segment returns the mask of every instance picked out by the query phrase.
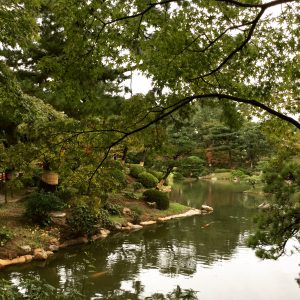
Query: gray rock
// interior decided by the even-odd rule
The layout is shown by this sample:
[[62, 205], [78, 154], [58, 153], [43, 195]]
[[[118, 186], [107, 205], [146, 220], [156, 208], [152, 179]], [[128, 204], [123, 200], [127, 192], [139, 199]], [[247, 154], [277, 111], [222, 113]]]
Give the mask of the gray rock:
[[30, 246], [28, 245], [22, 245], [24, 246], [19, 247], [23, 250], [24, 254], [28, 254], [32, 252], [32, 250]]
[[59, 250], [59, 246], [53, 244], [49, 246], [49, 250], [53, 252], [55, 252]]

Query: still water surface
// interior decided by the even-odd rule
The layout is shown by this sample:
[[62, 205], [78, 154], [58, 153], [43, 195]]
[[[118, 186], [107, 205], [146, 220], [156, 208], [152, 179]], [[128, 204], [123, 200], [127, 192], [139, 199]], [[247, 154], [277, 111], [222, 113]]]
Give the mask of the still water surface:
[[245, 240], [253, 228], [252, 219], [257, 210], [257, 205], [263, 199], [242, 193], [243, 187], [239, 185], [205, 182], [194, 182], [175, 185], [171, 196], [173, 200], [198, 208], [204, 203], [214, 208], [214, 213], [206, 216], [195, 216], [149, 227], [139, 231], [126, 234], [118, 234], [92, 245], [72, 248], [56, 255], [53, 259], [42, 264], [30, 264], [4, 270], [2, 275], [15, 281], [31, 273], [47, 280], [50, 284], [63, 289], [72, 286], [84, 292], [86, 299], [144, 299], [156, 293], [166, 294], [172, 292], [178, 285], [183, 289], [191, 289], [197, 292], [197, 298], [204, 300], [212, 299], [237, 300], [249, 299], [300, 300], [300, 289], [295, 279], [299, 274], [300, 255], [284, 257], [276, 261], [263, 261], [257, 258], [252, 250], [245, 246]]

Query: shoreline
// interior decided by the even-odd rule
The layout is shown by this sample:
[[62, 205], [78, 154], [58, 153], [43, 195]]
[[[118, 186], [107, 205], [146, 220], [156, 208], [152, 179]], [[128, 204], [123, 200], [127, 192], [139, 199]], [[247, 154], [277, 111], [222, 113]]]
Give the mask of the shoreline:
[[[89, 238], [87, 236], [83, 236], [73, 239], [67, 240], [62, 243], [58, 245], [52, 245], [53, 247], [47, 250], [40, 248], [36, 248], [21, 256], [18, 256], [12, 259], [0, 259], [0, 270], [1, 270], [9, 266], [18, 265], [28, 263], [34, 261], [44, 261], [53, 255], [61, 249], [64, 249], [73, 246], [82, 244], [86, 244], [98, 240], [102, 240], [106, 238], [111, 235], [111, 231], [107, 229], [101, 228], [98, 233], [94, 235]], [[159, 223], [163, 223], [171, 220], [176, 219], [198, 215], [204, 215], [209, 214], [213, 212], [213, 208], [205, 206], [201, 209], [191, 208], [183, 213], [158, 217], [156, 220], [149, 220], [140, 222], [140, 224], [134, 224], [127, 222], [126, 226], [122, 226], [118, 228], [116, 228], [116, 232], [131, 231], [135, 231], [143, 229], [146, 226], [153, 225]]]

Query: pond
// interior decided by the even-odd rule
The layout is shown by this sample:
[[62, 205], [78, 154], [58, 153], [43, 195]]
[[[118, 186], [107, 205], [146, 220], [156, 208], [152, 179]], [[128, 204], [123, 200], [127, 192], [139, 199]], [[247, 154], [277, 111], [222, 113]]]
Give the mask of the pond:
[[32, 273], [45, 280], [50, 284], [63, 290], [69, 287], [75, 287], [84, 293], [87, 299], [158, 299], [153, 296], [157, 292], [167, 296], [179, 286], [182, 291], [190, 289], [195, 292], [197, 299], [252, 299], [283, 299], [296, 300], [300, 299], [300, 289], [296, 281], [299, 274], [300, 255], [296, 255], [283, 257], [276, 261], [263, 261], [256, 257], [254, 251], [246, 247], [245, 240], [254, 228], [252, 220], [257, 211], [257, 205], [264, 200], [256, 196], [241, 193], [245, 187], [236, 184], [197, 181], [192, 183], [176, 184], [170, 196], [173, 200], [198, 208], [204, 203], [215, 208], [212, 215], [190, 217], [148, 227], [142, 230], [125, 234], [117, 234], [105, 240], [89, 245], [71, 248], [59, 253], [52, 259], [44, 263], [36, 263], [9, 268], [1, 271], [1, 276], [16, 282]]

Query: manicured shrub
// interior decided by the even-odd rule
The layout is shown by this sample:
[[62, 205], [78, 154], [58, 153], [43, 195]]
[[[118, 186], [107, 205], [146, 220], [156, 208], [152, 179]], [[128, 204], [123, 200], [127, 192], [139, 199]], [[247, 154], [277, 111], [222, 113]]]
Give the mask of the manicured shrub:
[[99, 228], [103, 227], [107, 228], [111, 226], [111, 222], [109, 220], [109, 215], [107, 211], [103, 209], [97, 210], [92, 209], [85, 205], [80, 205], [82, 206], [77, 206], [73, 208], [71, 217], [67, 220], [71, 230], [75, 236], [79, 236], [86, 235], [90, 237], [97, 232]]
[[163, 172], [158, 171], [154, 170], [148, 170], [148, 173], [152, 174], [154, 176], [159, 180], [161, 180], [163, 177]]
[[231, 177], [234, 178], [238, 178], [236, 177], [240, 178], [244, 178], [246, 175], [242, 170], [238, 169], [237, 170], [233, 170], [231, 173]]
[[124, 173], [121, 170], [117, 169], [116, 169], [111, 172], [111, 175], [113, 179], [114, 179], [117, 186], [121, 188], [124, 188], [125, 187], [127, 183], [126, 181], [126, 177]]
[[72, 199], [71, 203], [70, 203], [72, 207], [82, 206], [86, 206], [90, 208], [90, 209], [99, 210], [102, 204], [106, 202], [106, 200], [102, 200], [102, 198], [93, 195], [89, 196], [85, 195], [80, 195], [82, 196], [78, 196]]
[[55, 194], [61, 199], [66, 202], [70, 201], [70, 200], [78, 194], [78, 190], [75, 188], [69, 187], [71, 188], [66, 188], [58, 190]]
[[109, 162], [108, 165], [110, 168], [117, 169], [122, 171], [123, 170], [123, 166], [121, 162], [117, 160], [113, 160]]
[[26, 213], [25, 211], [26, 216], [34, 222], [40, 225], [44, 226], [49, 225], [51, 221], [49, 216], [49, 212], [62, 209], [65, 207], [65, 203], [56, 195], [52, 193], [38, 192], [33, 194], [32, 194], [27, 198], [26, 205]]
[[13, 238], [13, 234], [10, 229], [9, 230], [6, 226], [2, 226], [1, 228], [0, 226], [0, 245], [1, 247], [5, 245], [7, 242]]
[[136, 191], [143, 188], [143, 185], [139, 182], [134, 182], [132, 185], [134, 191]]
[[132, 218], [131, 222], [134, 224], [139, 224], [141, 221], [141, 212], [136, 210], [132, 210]]
[[126, 198], [138, 200], [140, 197], [141, 196], [137, 193], [132, 192], [128, 191], [124, 191], [123, 194]]
[[157, 208], [161, 210], [165, 210], [169, 208], [169, 199], [166, 193], [156, 190], [148, 190], [143, 193], [143, 195], [144, 197], [147, 202], [156, 202], [157, 206]]
[[139, 174], [140, 174], [145, 171], [144, 167], [137, 164], [134, 164], [130, 166], [130, 175], [134, 177], [134, 178], [138, 178]]
[[197, 177], [201, 176], [202, 170], [203, 172], [203, 167], [204, 163], [202, 159], [196, 156], [191, 156], [186, 158], [185, 158], [180, 161], [177, 170], [185, 177], [193, 177], [197, 178]]
[[103, 209], [104, 209], [111, 215], [115, 215], [120, 216], [122, 215], [123, 207], [122, 205], [110, 203], [111, 202], [106, 202], [104, 206], [103, 205]]
[[138, 181], [143, 184], [144, 187], [150, 188], [154, 187], [158, 184], [159, 180], [156, 177], [151, 174], [147, 172], [141, 172], [138, 177]]
[[184, 179], [184, 177], [181, 173], [177, 172], [175, 172], [173, 178], [175, 179], [173, 180], [178, 180], [179, 181]]

